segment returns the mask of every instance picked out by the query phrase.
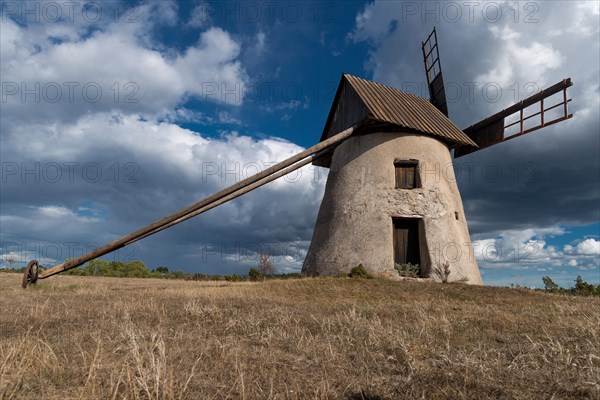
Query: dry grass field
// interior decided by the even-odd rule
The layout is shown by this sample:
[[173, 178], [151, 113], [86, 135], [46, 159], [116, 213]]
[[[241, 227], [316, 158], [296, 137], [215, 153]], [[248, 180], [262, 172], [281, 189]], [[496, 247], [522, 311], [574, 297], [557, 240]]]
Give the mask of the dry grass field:
[[0, 393], [3, 398], [34, 399], [480, 399], [575, 399], [600, 398], [600, 299], [561, 296], [516, 289], [456, 285], [331, 278], [249, 283], [222, 283], [59, 276], [44, 281], [25, 291], [20, 288], [20, 274], [1, 274], [0, 279]]

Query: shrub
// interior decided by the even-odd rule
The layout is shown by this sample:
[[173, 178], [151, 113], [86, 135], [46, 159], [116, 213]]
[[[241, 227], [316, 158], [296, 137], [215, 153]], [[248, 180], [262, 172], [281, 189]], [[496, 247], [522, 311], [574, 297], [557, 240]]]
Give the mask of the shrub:
[[[227, 275], [223, 276], [223, 279], [228, 282], [239, 282], [247, 280], [245, 276], [237, 275]], [[251, 278], [250, 280], [252, 280]]]
[[546, 292], [550, 292], [564, 294], [569, 294], [579, 296], [600, 296], [600, 284], [598, 285], [591, 284], [583, 280], [582, 276], [577, 276], [574, 287], [567, 289], [561, 287], [557, 284], [553, 282], [551, 278], [547, 276], [543, 276], [542, 280], [544, 284]]
[[178, 270], [171, 272], [171, 277], [172, 275], [173, 279], [184, 279], [186, 275], [187, 274], [183, 271], [181, 270]]
[[395, 268], [398, 272], [400, 276], [407, 277], [411, 277], [415, 278], [419, 277], [420, 272], [420, 268], [418, 264], [407, 263], [401, 264], [396, 263]]
[[360, 264], [356, 267], [352, 268], [351, 272], [348, 275], [349, 277], [354, 278], [362, 278], [371, 279], [372, 277], [366, 270], [362, 264]]
[[[258, 269], [254, 268], [250, 268], [249, 272], [248, 273], [249, 279], [252, 281], [256, 281], [260, 279], [261, 277], [261, 273]], [[227, 276], [226, 279], [227, 281]]]

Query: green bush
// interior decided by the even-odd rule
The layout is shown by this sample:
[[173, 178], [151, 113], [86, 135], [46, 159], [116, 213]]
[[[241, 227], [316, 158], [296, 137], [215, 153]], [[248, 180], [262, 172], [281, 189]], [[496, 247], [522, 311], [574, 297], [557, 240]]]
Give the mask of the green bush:
[[137, 260], [127, 263], [126, 262], [110, 261], [100, 259], [92, 260], [83, 267], [79, 268], [75, 268], [65, 272], [65, 274], [83, 276], [95, 276], [118, 277], [128, 277], [147, 278], [155, 276], [148, 270], [143, 262]]
[[[244, 276], [240, 275], [227, 275], [223, 276], [223, 278], [225, 281], [232, 282], [239, 282], [247, 280], [248, 279]], [[254, 279], [257, 280], [259, 279]]]
[[595, 285], [585, 282], [581, 276], [577, 276], [574, 287], [567, 289], [561, 287], [557, 284], [553, 282], [551, 278], [545, 275], [542, 279], [545, 287], [544, 291], [552, 293], [569, 294], [579, 296], [595, 296], [600, 297], [600, 285]]
[[417, 264], [408, 263], [400, 264], [396, 263], [395, 268], [398, 272], [400, 276], [407, 277], [417, 278], [420, 274], [420, 266]]
[[249, 273], [248, 271], [248, 276], [251, 281], [256, 281], [260, 279], [261, 277], [261, 273], [258, 269], [254, 268], [250, 268]]
[[362, 264], [360, 264], [356, 267], [352, 268], [351, 272], [348, 275], [349, 277], [354, 278], [362, 278], [371, 279], [372, 277], [366, 270]]

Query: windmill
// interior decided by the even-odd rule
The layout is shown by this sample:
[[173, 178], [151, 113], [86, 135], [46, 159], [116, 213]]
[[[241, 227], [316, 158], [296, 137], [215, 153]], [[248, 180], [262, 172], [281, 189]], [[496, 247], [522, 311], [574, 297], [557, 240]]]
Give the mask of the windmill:
[[[507, 141], [572, 117], [568, 110], [567, 88], [572, 85], [571, 79], [566, 79], [463, 130], [458, 129], [449, 117], [435, 28], [421, 45], [430, 97], [429, 101], [393, 88], [346, 74], [342, 75], [321, 139], [326, 140], [335, 133], [357, 123], [361, 124], [360, 131], [314, 163], [330, 169], [324, 196], [319, 212], [313, 237], [302, 270], [308, 275], [328, 275], [345, 274], [361, 263], [373, 276], [399, 276], [394, 268], [409, 264], [418, 266], [418, 275], [446, 281], [462, 281], [472, 284], [482, 284], [481, 278], [469, 237], [467, 224], [452, 165], [452, 150], [455, 158]], [[555, 104], [545, 104], [545, 99], [562, 92], [562, 98]]]
[[[442, 177], [438, 166], [451, 166], [451, 152], [458, 157], [489, 147], [572, 117], [568, 112], [567, 88], [572, 85], [571, 79], [566, 79], [462, 131], [448, 118], [448, 110], [440, 64], [435, 27], [422, 46], [430, 97], [430, 101], [375, 82], [343, 74], [319, 143], [275, 165], [176, 212], [81, 256], [42, 271], [37, 260], [29, 261], [23, 276], [23, 287], [76, 267], [180, 223], [236, 198], [311, 163], [330, 169], [324, 197], [319, 211], [314, 233], [302, 270], [306, 275], [328, 275], [346, 273], [359, 264], [363, 264], [372, 274], [385, 277], [398, 276], [394, 265], [412, 264], [418, 265], [420, 277], [437, 276], [438, 280], [461, 280], [473, 284], [483, 283], [472, 250], [461, 198], [451, 169]], [[543, 100], [562, 91], [563, 97], [559, 103], [547, 107]], [[539, 111], [525, 114], [525, 110], [539, 103]], [[549, 118], [547, 113], [562, 111], [561, 116]], [[516, 133], [507, 136], [505, 130], [518, 128]], [[507, 118], [515, 115], [517, 121], [506, 123]]]

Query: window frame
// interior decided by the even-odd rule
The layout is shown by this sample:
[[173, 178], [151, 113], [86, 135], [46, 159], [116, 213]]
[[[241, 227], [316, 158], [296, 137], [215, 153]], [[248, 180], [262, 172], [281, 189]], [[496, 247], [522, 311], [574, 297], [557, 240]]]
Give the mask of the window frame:
[[[395, 189], [406, 190], [410, 190], [418, 188], [421, 188], [420, 170], [419, 161], [414, 159], [394, 159], [394, 185]], [[414, 185], [411, 187], [401, 187], [399, 184], [397, 169], [403, 167], [410, 167], [414, 168]]]

